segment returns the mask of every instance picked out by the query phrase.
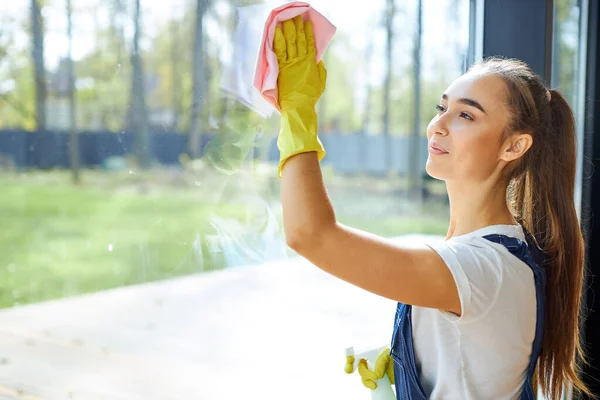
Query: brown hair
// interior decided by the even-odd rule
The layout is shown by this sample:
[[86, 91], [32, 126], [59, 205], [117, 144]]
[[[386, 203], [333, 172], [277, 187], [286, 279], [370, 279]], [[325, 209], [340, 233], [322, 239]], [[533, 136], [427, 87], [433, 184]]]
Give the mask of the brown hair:
[[592, 396], [590, 390], [580, 378], [580, 369], [577, 362], [585, 359], [580, 337], [579, 324], [582, 317], [582, 290], [584, 275], [584, 243], [574, 203], [574, 193], [576, 169], [576, 136], [573, 112], [565, 99], [558, 91], [547, 89], [542, 80], [524, 63], [518, 60], [493, 57], [484, 60], [473, 66], [471, 70], [500, 77], [506, 85], [506, 103], [511, 113], [511, 117], [505, 132], [505, 137], [514, 133], [530, 133], [533, 140], [532, 147], [509, 169], [508, 184], [508, 201], [514, 216], [533, 237], [545, 255], [546, 291], [543, 345], [537, 369], [542, 391], [546, 397], [552, 400], [559, 400], [564, 385], [572, 384], [575, 390]]

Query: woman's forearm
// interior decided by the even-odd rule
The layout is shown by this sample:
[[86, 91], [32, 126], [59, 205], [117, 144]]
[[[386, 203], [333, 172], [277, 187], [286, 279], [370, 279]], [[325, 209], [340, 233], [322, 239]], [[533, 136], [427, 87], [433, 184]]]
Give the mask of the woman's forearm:
[[295, 249], [301, 246], [305, 246], [318, 238], [319, 232], [323, 232], [336, 224], [335, 214], [326, 191], [316, 151], [299, 154], [289, 158], [284, 165], [282, 175], [282, 197], [284, 230], [288, 245]]

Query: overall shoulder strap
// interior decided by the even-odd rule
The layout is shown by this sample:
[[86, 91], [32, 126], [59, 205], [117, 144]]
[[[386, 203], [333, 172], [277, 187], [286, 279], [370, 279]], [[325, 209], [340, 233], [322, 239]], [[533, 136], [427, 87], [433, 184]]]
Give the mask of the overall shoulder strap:
[[531, 236], [528, 232], [524, 230], [526, 237], [527, 243], [517, 238], [496, 234], [484, 236], [484, 238], [493, 242], [501, 244], [507, 248], [509, 252], [517, 257], [525, 263], [531, 268], [534, 275], [537, 308], [536, 317], [536, 329], [525, 386], [520, 399], [535, 399], [533, 384], [535, 380], [534, 377], [537, 361], [542, 350], [545, 302], [546, 275], [542, 267], [544, 260], [543, 252], [539, 248], [534, 240], [530, 240]]

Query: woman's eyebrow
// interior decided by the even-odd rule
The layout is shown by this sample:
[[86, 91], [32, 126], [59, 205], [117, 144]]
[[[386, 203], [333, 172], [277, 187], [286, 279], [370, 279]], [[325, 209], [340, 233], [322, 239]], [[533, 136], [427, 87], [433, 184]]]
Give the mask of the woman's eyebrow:
[[[485, 110], [481, 105], [481, 104], [474, 100], [466, 98], [461, 98], [457, 100], [460, 103], [474, 107], [478, 109], [484, 113], [485, 114], [487, 114]], [[448, 100], [448, 96], [445, 94], [443, 94], [442, 97], [444, 100]]]

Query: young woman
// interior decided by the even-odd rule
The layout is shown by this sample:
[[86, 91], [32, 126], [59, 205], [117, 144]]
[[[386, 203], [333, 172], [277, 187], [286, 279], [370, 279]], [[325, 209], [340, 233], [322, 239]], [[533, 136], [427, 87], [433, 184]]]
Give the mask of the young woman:
[[576, 390], [589, 391], [578, 376], [577, 360], [582, 356], [578, 328], [584, 266], [584, 245], [574, 205], [574, 187], [576, 160], [574, 117], [562, 94], [549, 88], [521, 61], [493, 58], [482, 61], [452, 83], [442, 95], [436, 114], [427, 128], [429, 152], [426, 168], [429, 175], [446, 182], [451, 211], [448, 231], [445, 241], [408, 247], [338, 223], [323, 182], [319, 162], [326, 152], [317, 136], [316, 102], [325, 88], [326, 72], [322, 62], [317, 65], [311, 23], [297, 19], [286, 21], [275, 36], [274, 47], [280, 68], [278, 85], [281, 114], [281, 130], [278, 139], [285, 235], [288, 245], [319, 268], [354, 285], [399, 302], [392, 342], [396, 391], [398, 399], [533, 399], [532, 381], [536, 370], [543, 393], [550, 399], [559, 399], [563, 385], [572, 384]]

